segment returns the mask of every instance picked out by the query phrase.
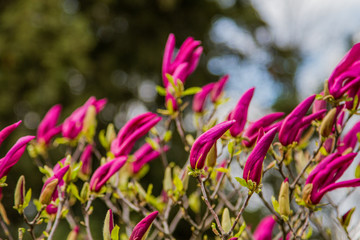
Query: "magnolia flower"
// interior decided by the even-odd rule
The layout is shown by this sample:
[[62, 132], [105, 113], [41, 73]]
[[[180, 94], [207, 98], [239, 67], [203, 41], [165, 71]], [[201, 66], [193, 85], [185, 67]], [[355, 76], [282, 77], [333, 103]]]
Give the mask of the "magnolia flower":
[[243, 177], [246, 181], [250, 180], [256, 183], [257, 186], [261, 183], [263, 164], [264, 159], [271, 144], [278, 130], [278, 128], [274, 128], [264, 135], [258, 142], [255, 146], [253, 150], [250, 154], [245, 164], [243, 173]]
[[[149, 143], [145, 143], [141, 148], [137, 150], [134, 154], [135, 161], [131, 163], [132, 172], [135, 173], [139, 172], [142, 168], [144, 165], [160, 156], [160, 150], [154, 150], [150, 144]], [[165, 147], [161, 150], [164, 151], [166, 151], [170, 148], [167, 146], [163, 146]]]
[[195, 41], [192, 37], [188, 37], [181, 46], [174, 60], [173, 59], [173, 55], [175, 47], [175, 38], [174, 34], [170, 34], [167, 41], [164, 52], [162, 68], [162, 76], [164, 85], [167, 89], [169, 83], [167, 78], [166, 74], [172, 75], [175, 81], [179, 80], [178, 79], [184, 83], [187, 77], [194, 71], [198, 64], [203, 48], [199, 46], [201, 41]]
[[346, 151], [344, 150], [351, 149], [352, 152], [358, 142], [358, 139], [357, 134], [360, 133], [360, 122], [357, 122], [352, 128], [344, 137], [342, 140], [340, 138], [337, 145], [338, 145], [337, 150], [340, 153], [342, 153]]
[[39, 143], [43, 143], [47, 145], [48, 145], [50, 141], [53, 137], [61, 132], [62, 126], [63, 125], [60, 125], [56, 126], [57, 123], [61, 113], [62, 107], [61, 105], [55, 105], [48, 111], [43, 119], [40, 123], [37, 130], [37, 140]]
[[243, 140], [242, 143], [247, 147], [251, 147], [255, 142], [256, 138], [258, 138], [258, 133], [260, 128], [264, 128], [264, 132], [268, 132], [271, 129], [278, 126], [282, 122], [274, 124], [272, 123], [285, 115], [281, 112], [276, 112], [278, 113], [272, 113], [265, 116], [254, 122], [250, 123], [248, 127], [244, 130], [243, 137], [248, 139]]
[[192, 108], [194, 112], [200, 113], [203, 112], [205, 101], [208, 95], [209, 95], [213, 88], [215, 84], [214, 83], [210, 83], [206, 85], [201, 88], [203, 89], [194, 95], [194, 96]]
[[0, 146], [4, 140], [20, 125], [22, 121], [19, 121], [15, 123], [6, 127], [0, 131]]
[[253, 234], [254, 240], [272, 240], [272, 233], [275, 226], [276, 222], [273, 217], [274, 216], [268, 216], [264, 218], [263, 218], [258, 225]]
[[117, 157], [122, 155], [126, 155], [130, 153], [136, 141], [150, 131], [150, 129], [156, 125], [162, 118], [156, 115], [155, 113], [147, 112], [136, 117], [132, 119], [123, 126], [119, 132], [117, 136], [113, 141], [111, 145], [111, 152]]
[[206, 157], [208, 153], [212, 147], [216, 142], [230, 127], [234, 125], [236, 121], [234, 120], [230, 120], [232, 121], [226, 121], [219, 124], [218, 124], [207, 131], [205, 132], [196, 139], [191, 149], [190, 154], [190, 164], [193, 170], [194, 169], [201, 169], [203, 168], [205, 163]]
[[306, 184], [303, 191], [303, 197], [304, 201], [308, 204], [318, 204], [323, 196], [328, 192], [334, 190], [338, 188], [349, 187], [355, 187], [360, 186], [360, 179], [356, 179], [344, 181], [336, 183], [337, 180], [342, 176], [345, 171], [350, 165], [354, 159], [357, 154], [355, 153], [350, 153], [342, 156], [341, 154], [337, 153], [333, 153], [328, 156], [319, 163], [311, 172], [306, 180]]
[[84, 125], [84, 120], [87, 112], [90, 106], [94, 106], [97, 114], [98, 113], [104, 108], [104, 107], [107, 101], [106, 99], [102, 99], [98, 100], [97, 101], [95, 97], [90, 97], [85, 104], [77, 109], [66, 119], [65, 120], [62, 126], [62, 135], [67, 138], [71, 139], [75, 139], [79, 134], [82, 130]]
[[[64, 181], [63, 178], [69, 169], [70, 165], [68, 165], [61, 168], [56, 171], [54, 171], [54, 175], [46, 180], [41, 191], [40, 198], [40, 203], [48, 205], [51, 201], [55, 201], [58, 198], [59, 194], [58, 190], [58, 186], [60, 186], [60, 187], [64, 185]], [[51, 211], [51, 209], [48, 210]]]
[[102, 186], [104, 186], [107, 181], [115, 174], [119, 171], [121, 167], [123, 167], [127, 160], [127, 156], [121, 156], [119, 157], [114, 159], [106, 163], [98, 168], [93, 174], [90, 180], [90, 190], [95, 192], [99, 192]]
[[247, 116], [249, 105], [254, 93], [255, 88], [251, 88], [244, 93], [233, 110], [229, 115], [228, 120], [236, 120], [236, 123], [230, 128], [230, 132], [233, 137], [238, 137], [236, 136], [240, 135], [243, 130], [247, 120]]
[[358, 43], [352, 47], [352, 48], [344, 57], [336, 67], [330, 76], [328, 82], [328, 89], [330, 94], [336, 99], [340, 98], [346, 92], [351, 89], [350, 95], [354, 95], [358, 92], [359, 88], [360, 78], [360, 44]]
[[153, 221], [154, 221], [158, 214], [158, 211], [157, 211], [150, 213], [148, 216], [143, 219], [135, 226], [131, 235], [130, 236], [129, 240], [137, 240], [144, 239], [146, 238], [146, 234], [148, 231]]
[[219, 81], [215, 83], [210, 95], [211, 97], [211, 101], [214, 103], [218, 101], [222, 95], [224, 88], [229, 78], [229, 75], [224, 75]]
[[284, 119], [279, 132], [279, 140], [284, 147], [291, 144], [295, 141], [299, 140], [302, 132], [307, 126], [311, 124], [312, 121], [321, 117], [326, 111], [325, 109], [319, 111], [308, 116], [305, 116], [307, 112], [315, 98], [315, 95], [312, 95], [299, 104], [288, 116]]
[[[0, 179], [7, 175], [13, 165], [15, 165], [19, 160], [26, 149], [26, 145], [33, 139], [36, 137], [32, 136], [24, 136], [26, 137], [21, 137], [6, 154], [3, 158], [0, 159]], [[0, 138], [2, 142], [4, 138], [4, 136], [8, 136], [10, 134], [9, 131], [11, 132], [10, 128], [6, 128], [8, 129], [3, 129], [0, 133]], [[8, 127], [12, 127], [14, 125], [12, 125]]]
[[91, 170], [91, 157], [93, 149], [93, 146], [90, 144], [88, 144], [83, 151], [80, 157], [80, 159], [81, 163], [82, 161], [81, 172], [86, 175], [90, 174]]
[[[315, 113], [325, 109], [326, 111], [327, 107], [327, 102], [325, 100], [321, 100], [315, 99], [313, 105], [312, 109], [312, 113]], [[319, 94], [323, 96], [325, 94], [322, 92]], [[322, 117], [326, 116], [324, 112]]]

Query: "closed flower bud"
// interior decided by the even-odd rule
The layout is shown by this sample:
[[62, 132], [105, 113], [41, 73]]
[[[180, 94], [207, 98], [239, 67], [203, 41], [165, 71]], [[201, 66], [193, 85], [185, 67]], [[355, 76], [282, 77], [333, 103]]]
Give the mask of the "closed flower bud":
[[76, 240], [78, 236], [79, 230], [79, 226], [75, 226], [73, 230], [71, 231], [67, 237], [67, 240]]
[[310, 199], [312, 190], [313, 188], [313, 184], [309, 183], [311, 184], [306, 184], [303, 190], [303, 194], [302, 198], [305, 203], [310, 205], [311, 204], [312, 204]]
[[355, 207], [353, 208], [352, 208], [345, 213], [341, 218], [340, 220], [339, 218], [341, 225], [345, 228], [347, 228], [349, 225], [353, 212], [355, 211]]
[[338, 109], [334, 108], [327, 113], [322, 122], [320, 126], [320, 135], [324, 137], [328, 137], [331, 134], [333, 127], [336, 116], [337, 110]]
[[282, 184], [280, 189], [279, 198], [279, 209], [280, 215], [285, 216], [287, 216], [286, 217], [290, 215], [290, 211], [289, 192], [289, 185], [288, 178], [286, 178]]
[[163, 188], [165, 192], [166, 190], [166, 192], [172, 189], [172, 181], [171, 172], [171, 168], [168, 166], [165, 170], [163, 184]]
[[158, 214], [158, 211], [157, 211], [150, 213], [150, 214], [139, 222], [134, 228], [129, 240], [140, 240], [146, 239], [146, 236], [148, 232], [153, 221], [154, 221]]
[[23, 175], [22, 175], [19, 179], [16, 186], [15, 190], [14, 203], [14, 207], [17, 208], [18, 208], [24, 204], [25, 194], [25, 179]]
[[89, 199], [90, 193], [90, 186], [88, 182], [85, 182], [80, 193], [80, 198], [85, 202]]
[[221, 225], [224, 231], [226, 232], [230, 231], [231, 227], [232, 227], [230, 215], [229, 210], [228, 208], [225, 208], [223, 212], [222, 217]]
[[51, 201], [52, 196], [54, 192], [55, 191], [59, 181], [57, 180], [59, 179], [55, 178], [45, 186], [45, 189], [41, 192], [40, 199], [39, 198], [40, 203], [44, 205], [48, 205]]
[[103, 239], [106, 240], [111, 240], [111, 234], [113, 227], [114, 229], [113, 218], [113, 214], [111, 209], [110, 208], [107, 212], [104, 222], [103, 231]]
[[95, 106], [91, 105], [92, 106], [89, 106], [86, 112], [84, 120], [84, 125], [82, 130], [85, 134], [86, 133], [95, 127], [96, 127], [96, 110]]
[[217, 151], [216, 142], [212, 147], [207, 155], [206, 160], [206, 165], [209, 167], [214, 167], [216, 165], [217, 155]]

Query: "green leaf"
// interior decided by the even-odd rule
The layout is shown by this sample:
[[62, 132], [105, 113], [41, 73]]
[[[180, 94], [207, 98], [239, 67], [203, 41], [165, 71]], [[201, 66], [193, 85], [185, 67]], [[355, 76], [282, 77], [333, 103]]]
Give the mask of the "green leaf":
[[161, 86], [157, 85], [156, 87], [156, 91], [157, 91], [159, 95], [164, 96], [166, 95], [166, 89]]
[[71, 180], [77, 179], [76, 178], [78, 173], [81, 168], [82, 164], [81, 160], [80, 162], [76, 163], [72, 169], [71, 170]]
[[31, 187], [27, 192], [24, 199], [23, 208], [24, 210], [29, 204], [31, 199], [32, 193]]
[[234, 151], [234, 141], [230, 141], [228, 144], [228, 150], [230, 154], [231, 156]]
[[356, 169], [355, 170], [355, 178], [360, 178], [360, 165], [357, 165]]
[[248, 188], [248, 184], [246, 180], [242, 178], [238, 177], [235, 177], [235, 178], [240, 184], [241, 185]]
[[169, 142], [171, 140], [172, 136], [172, 132], [173, 131], [169, 130], [165, 132], [164, 136], [164, 140], [165, 142]]
[[212, 231], [213, 231], [215, 235], [219, 236], [220, 235], [218, 231], [217, 230], [216, 225], [213, 221], [211, 224]]
[[273, 195], [271, 198], [272, 204], [274, 208], [275, 211], [278, 212], [279, 212], [279, 204], [275, 197]]
[[199, 193], [195, 191], [195, 192], [192, 193], [189, 197], [189, 206], [193, 212], [197, 214], [200, 213], [201, 207], [201, 203]]
[[108, 150], [110, 146], [110, 145], [107, 140], [105, 135], [105, 131], [103, 128], [99, 133], [98, 137], [101, 145], [106, 149]]
[[317, 94], [316, 96], [316, 100], [322, 100], [324, 96], [321, 94]]
[[229, 171], [229, 169], [221, 167], [219, 168], [217, 168], [216, 171], [224, 173], [228, 173]]
[[199, 87], [191, 87], [187, 89], [182, 93], [182, 96], [193, 95], [197, 93], [203, 89]]
[[244, 221], [241, 226], [239, 230], [236, 234], [236, 235], [233, 236], [239, 238], [245, 229], [246, 228], [246, 224], [245, 221]]
[[313, 228], [310, 226], [308, 230], [304, 239], [310, 239], [310, 237], [311, 237], [313, 232]]
[[148, 144], [150, 144], [150, 146], [151, 146], [153, 150], [158, 150], [160, 147], [158, 143], [154, 140], [148, 137], [145, 139]]
[[111, 232], [111, 239], [114, 240], [118, 240], [119, 238], [119, 233], [120, 227], [117, 225], [115, 225]]
[[329, 155], [328, 154], [328, 153], [324, 147], [322, 146], [319, 151], [320, 151], [321, 154], [325, 156]]
[[67, 191], [68, 189], [68, 193], [70, 193], [74, 196], [80, 201], [83, 199], [79, 196], [79, 194], [78, 190], [75, 184], [71, 183], [68, 185]]

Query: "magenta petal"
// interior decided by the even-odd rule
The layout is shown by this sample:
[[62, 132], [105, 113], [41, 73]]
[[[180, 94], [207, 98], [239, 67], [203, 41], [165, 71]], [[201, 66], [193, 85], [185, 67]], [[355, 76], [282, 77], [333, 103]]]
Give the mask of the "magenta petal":
[[205, 102], [208, 95], [209, 95], [213, 88], [215, 84], [214, 83], [210, 83], [206, 85], [201, 88], [203, 89], [194, 95], [194, 96], [192, 108], [194, 112], [198, 112], [199, 113], [203, 111]]
[[[39, 140], [43, 140], [46, 144], [50, 140], [52, 136], [51, 137], [47, 136], [49, 131], [53, 131], [54, 127], [55, 129], [62, 109], [62, 106], [58, 104], [54, 106], [48, 111], [43, 119], [40, 123], [38, 127], [37, 134], [37, 139]], [[53, 133], [50, 135], [56, 135], [62, 130], [58, 127], [57, 130]]]
[[234, 120], [230, 120], [232, 121], [226, 121], [218, 124], [207, 131], [198, 137], [195, 141], [191, 149], [190, 154], [190, 164], [193, 169], [202, 169], [204, 166], [204, 162], [205, 164], [206, 157], [211, 148], [216, 142], [230, 127], [234, 125], [236, 121]]
[[244, 93], [237, 104], [234, 109], [230, 114], [228, 120], [236, 120], [236, 123], [231, 127], [230, 132], [233, 137], [237, 137], [243, 130], [247, 120], [247, 115], [249, 106], [254, 93], [255, 88], [251, 88]]
[[255, 240], [272, 240], [272, 233], [275, 226], [276, 222], [272, 216], [268, 216], [264, 218], [263, 218], [255, 230], [253, 235], [254, 239]]
[[127, 156], [122, 156], [110, 161], [99, 167], [93, 174], [90, 180], [90, 188], [91, 190], [96, 192], [100, 191], [101, 187], [116, 173], [120, 170], [121, 167], [123, 167], [127, 160]]
[[19, 121], [15, 123], [6, 127], [0, 131], [0, 146], [2, 143], [11, 133], [12, 132], [20, 125], [22, 121]]
[[229, 75], [224, 75], [219, 81], [215, 83], [215, 87], [214, 85], [212, 92], [211, 90], [211, 101], [214, 103], [219, 100], [220, 97], [222, 93], [229, 78]]
[[154, 221], [158, 214], [158, 211], [157, 211], [150, 213], [150, 214], [139, 222], [134, 228], [129, 240], [138, 240], [142, 239], [150, 227], [153, 221]]
[[263, 162], [269, 148], [278, 130], [277, 128], [271, 130], [263, 136], [255, 146], [251, 153], [250, 154], [245, 164], [243, 174], [243, 178], [246, 180], [251, 180], [259, 185], [261, 180], [262, 174]]

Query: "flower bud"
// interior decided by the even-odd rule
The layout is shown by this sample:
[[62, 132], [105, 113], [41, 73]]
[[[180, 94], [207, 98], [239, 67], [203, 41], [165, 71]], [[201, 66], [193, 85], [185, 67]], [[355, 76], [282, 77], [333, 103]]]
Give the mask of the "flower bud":
[[76, 240], [78, 236], [79, 230], [79, 226], [75, 226], [73, 230], [71, 231], [67, 237], [67, 240]]
[[230, 231], [231, 227], [232, 227], [230, 215], [229, 210], [228, 208], [225, 208], [223, 212], [222, 217], [221, 225], [224, 231], [226, 232]]
[[58, 180], [56, 177], [55, 179], [54, 179], [46, 185], [45, 189], [42, 191], [39, 199], [40, 203], [44, 205], [48, 205], [51, 201], [51, 198], [54, 192], [55, 191], [59, 181]]
[[345, 228], [347, 228], [349, 225], [353, 212], [355, 211], [355, 207], [353, 208], [352, 208], [345, 213], [341, 218], [340, 220], [339, 218], [341, 225]]
[[286, 178], [283, 182], [280, 189], [279, 198], [279, 209], [280, 215], [285, 216], [289, 216], [291, 211], [290, 211], [289, 192], [289, 185], [288, 178]]
[[322, 122], [320, 126], [320, 135], [324, 137], [328, 137], [331, 134], [333, 127], [336, 116], [337, 110], [338, 109], [334, 108], [327, 113]]
[[111, 232], [114, 227], [113, 220], [113, 214], [111, 209], [110, 208], [107, 212], [104, 222], [103, 231], [103, 239], [106, 240], [111, 240]]
[[25, 194], [25, 179], [23, 175], [19, 178], [19, 179], [16, 186], [15, 190], [14, 201], [14, 207], [20, 211], [22, 212], [21, 206], [24, 204]]
[[85, 182], [80, 193], [80, 198], [85, 202], [89, 199], [90, 193], [90, 186], [88, 182]]
[[206, 165], [209, 167], [214, 167], [216, 165], [217, 155], [217, 151], [216, 142], [212, 147], [207, 155], [206, 160]]
[[311, 199], [310, 201], [311, 193], [313, 188], [313, 184], [311, 182], [310, 184], [306, 184], [303, 190], [303, 194], [302, 198], [306, 204], [311, 204]]
[[163, 187], [164, 191], [169, 192], [167, 191], [172, 190], [172, 183], [171, 172], [171, 168], [168, 166], [165, 170], [163, 183]]
[[113, 124], [111, 123], [109, 124], [108, 124], [106, 132], [106, 139], [108, 143], [111, 143], [116, 137], [116, 132]]

